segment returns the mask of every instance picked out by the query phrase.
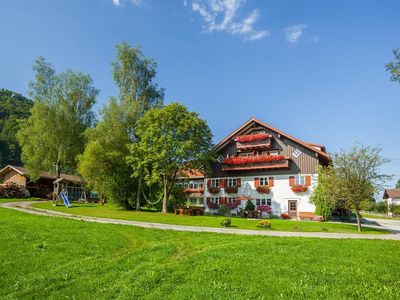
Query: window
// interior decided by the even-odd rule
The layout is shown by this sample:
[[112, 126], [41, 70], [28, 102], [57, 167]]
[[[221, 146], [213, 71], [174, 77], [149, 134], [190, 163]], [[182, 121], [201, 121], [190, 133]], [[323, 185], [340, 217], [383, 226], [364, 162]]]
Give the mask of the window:
[[236, 187], [237, 183], [236, 178], [229, 178], [228, 181], [228, 187]]
[[269, 185], [268, 177], [260, 177], [259, 180], [259, 184], [260, 186]]
[[297, 149], [291, 154], [296, 158], [297, 158], [303, 153], [298, 149]]
[[183, 182], [181, 181], [180, 180], [177, 184], [177, 185], [179, 188], [183, 188]]
[[186, 181], [184, 184], [184, 188], [188, 188], [189, 186], [189, 185]]
[[238, 154], [240, 155], [238, 156], [242, 157], [246, 157], [253, 156], [253, 152], [243, 152]]
[[259, 154], [262, 155], [279, 155], [279, 151], [277, 150], [271, 150], [269, 151], [260, 151]]
[[220, 185], [219, 179], [212, 179], [211, 182], [211, 187], [219, 187]]
[[236, 202], [236, 197], [228, 197], [228, 204], [232, 204]]
[[257, 206], [262, 205], [266, 205], [271, 206], [272, 204], [272, 200], [270, 199], [256, 199], [256, 204]]
[[221, 154], [217, 159], [218, 162], [223, 163], [221, 162], [225, 159], [224, 158]]
[[297, 175], [299, 176], [295, 176], [295, 185], [305, 185], [305, 176], [303, 175]]
[[219, 204], [219, 198], [217, 197], [211, 197], [210, 199], [211, 203], [215, 204]]
[[204, 186], [205, 185], [201, 182], [200, 184], [199, 182], [199, 188], [203, 188]]
[[267, 201], [266, 205], [271, 206], [272, 206], [272, 199], [267, 199]]

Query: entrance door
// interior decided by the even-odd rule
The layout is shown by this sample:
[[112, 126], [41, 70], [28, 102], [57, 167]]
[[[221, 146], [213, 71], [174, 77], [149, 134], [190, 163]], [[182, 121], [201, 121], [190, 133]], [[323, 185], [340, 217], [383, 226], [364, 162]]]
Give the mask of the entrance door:
[[297, 200], [289, 200], [288, 203], [288, 215], [291, 217], [297, 217]]

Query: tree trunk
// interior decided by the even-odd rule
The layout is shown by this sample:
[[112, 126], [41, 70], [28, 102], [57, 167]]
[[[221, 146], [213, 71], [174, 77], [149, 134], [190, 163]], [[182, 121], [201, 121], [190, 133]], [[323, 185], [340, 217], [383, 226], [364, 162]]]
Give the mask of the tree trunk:
[[163, 179], [163, 183], [164, 187], [163, 195], [162, 212], [163, 213], [167, 213], [167, 208], [168, 194], [168, 182], [166, 174]]
[[361, 226], [361, 216], [358, 210], [354, 211], [356, 212], [357, 222], [358, 231], [362, 232], [361, 231], [362, 229]]
[[141, 175], [140, 173], [138, 180], [137, 196], [136, 199], [136, 210], [139, 211], [140, 209], [140, 201], [141, 185]]

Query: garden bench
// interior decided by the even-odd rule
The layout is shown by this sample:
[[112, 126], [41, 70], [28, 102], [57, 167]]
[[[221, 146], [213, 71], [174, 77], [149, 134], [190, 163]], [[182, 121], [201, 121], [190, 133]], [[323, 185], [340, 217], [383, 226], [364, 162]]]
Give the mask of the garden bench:
[[314, 220], [315, 214], [311, 212], [299, 212], [298, 215], [298, 220], [306, 220], [304, 219]]

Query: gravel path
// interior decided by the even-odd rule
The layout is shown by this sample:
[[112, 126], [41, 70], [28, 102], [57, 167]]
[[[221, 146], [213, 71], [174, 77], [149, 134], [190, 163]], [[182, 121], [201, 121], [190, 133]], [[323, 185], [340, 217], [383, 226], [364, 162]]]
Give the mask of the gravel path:
[[336, 233], [314, 232], [294, 232], [274, 231], [250, 230], [227, 228], [202, 227], [178, 225], [155, 223], [124, 220], [104, 218], [81, 216], [55, 211], [36, 208], [31, 207], [32, 203], [38, 203], [34, 201], [20, 201], [22, 202], [0, 203], [0, 207], [11, 209], [31, 214], [44, 216], [57, 217], [96, 223], [126, 225], [154, 229], [169, 230], [193, 232], [206, 232], [226, 234], [254, 235], [263, 236], [294, 237], [324, 238], [339, 239], [345, 239], [349, 238], [354, 239], [366, 239], [389, 240], [400, 240], [400, 233], [384, 234], [356, 234]]

